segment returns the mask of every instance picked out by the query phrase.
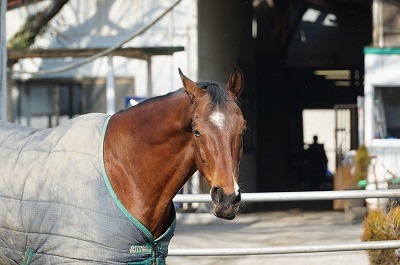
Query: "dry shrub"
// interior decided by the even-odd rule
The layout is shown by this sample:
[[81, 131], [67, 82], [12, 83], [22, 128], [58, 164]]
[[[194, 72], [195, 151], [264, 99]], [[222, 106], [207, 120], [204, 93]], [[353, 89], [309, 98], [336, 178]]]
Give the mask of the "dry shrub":
[[[381, 210], [371, 210], [368, 214], [365, 220], [362, 237], [361, 238], [362, 241], [372, 241], [395, 240], [400, 240], [400, 207], [391, 207], [386, 214]], [[389, 265], [390, 264], [400, 264], [397, 260], [397, 258], [395, 254], [395, 250], [391, 249], [385, 250], [366, 250], [371, 264]]]

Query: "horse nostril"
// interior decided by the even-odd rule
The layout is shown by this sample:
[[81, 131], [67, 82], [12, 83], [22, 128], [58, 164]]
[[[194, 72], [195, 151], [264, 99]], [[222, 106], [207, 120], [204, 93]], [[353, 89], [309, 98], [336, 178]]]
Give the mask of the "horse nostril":
[[221, 189], [218, 187], [213, 187], [211, 190], [211, 197], [213, 201], [217, 204], [221, 202], [222, 198]]

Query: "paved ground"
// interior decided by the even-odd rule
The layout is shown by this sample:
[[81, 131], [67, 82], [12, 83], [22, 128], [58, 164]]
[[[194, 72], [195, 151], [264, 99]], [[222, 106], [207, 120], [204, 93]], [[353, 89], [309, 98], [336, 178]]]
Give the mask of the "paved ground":
[[[293, 210], [282, 212], [271, 212], [241, 215], [232, 221], [225, 221], [208, 214], [178, 214], [178, 222], [176, 231], [170, 245], [170, 249], [176, 248], [215, 247], [262, 247], [283, 245], [330, 244], [345, 242], [359, 242], [362, 229], [362, 223], [353, 224], [345, 220], [344, 213], [339, 211], [305, 212]], [[247, 265], [262, 264], [285, 265], [289, 264], [296, 265], [324, 265], [339, 264], [364, 265], [368, 264], [367, 255], [362, 251], [357, 252], [348, 252], [278, 255], [254, 256], [219, 257], [167, 257], [168, 264], [174, 265], [178, 264], [215, 264], [219, 265], [234, 264]]]

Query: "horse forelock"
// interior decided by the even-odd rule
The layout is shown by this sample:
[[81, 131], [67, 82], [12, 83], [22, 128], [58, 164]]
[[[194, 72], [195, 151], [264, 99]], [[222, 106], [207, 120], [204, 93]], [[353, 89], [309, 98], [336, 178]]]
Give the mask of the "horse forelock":
[[230, 100], [228, 91], [226, 90], [226, 86], [220, 83], [209, 81], [198, 81], [200, 82], [196, 82], [197, 86], [207, 92], [209, 96], [211, 103], [212, 110], [214, 110], [217, 106], [221, 109], [225, 109], [227, 107], [229, 100]]

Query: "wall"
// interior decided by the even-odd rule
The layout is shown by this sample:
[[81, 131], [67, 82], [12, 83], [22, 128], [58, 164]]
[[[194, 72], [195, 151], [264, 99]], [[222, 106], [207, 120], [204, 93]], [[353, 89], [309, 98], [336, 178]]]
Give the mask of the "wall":
[[[303, 110], [303, 131], [304, 143], [309, 144], [313, 143], [313, 136], [316, 135], [318, 136], [318, 143], [324, 144], [325, 152], [328, 158], [328, 168], [331, 172], [335, 172], [336, 168], [335, 164], [336, 160], [335, 141], [335, 115], [334, 110], [323, 110], [320, 109], [316, 110]], [[346, 137], [346, 142], [341, 143], [343, 148], [346, 150], [350, 147], [350, 137]], [[346, 129], [350, 128], [350, 116], [347, 112], [346, 119], [348, 122]]]
[[220, 82], [226, 84], [231, 73], [235, 66], [239, 66], [243, 71], [245, 78], [245, 86], [241, 97], [242, 109], [248, 124], [248, 130], [245, 137], [245, 144], [244, 155], [240, 164], [240, 176], [239, 183], [245, 192], [252, 192], [257, 191], [256, 180], [255, 151], [256, 140], [254, 135], [256, 126], [254, 120], [255, 110], [253, 101], [254, 99], [254, 65], [254, 51], [252, 35], [252, 15], [253, 10], [251, 1], [207, 0], [200, 0], [198, 4], [198, 72], [200, 80], [211, 80]]
[[373, 21], [373, 37], [373, 45], [381, 47], [398, 47], [400, 40], [400, 30], [399, 32], [400, 24], [400, 2], [396, 0], [375, 0], [372, 5]]

